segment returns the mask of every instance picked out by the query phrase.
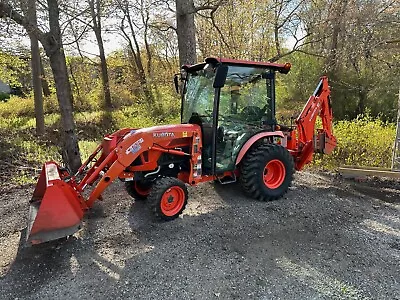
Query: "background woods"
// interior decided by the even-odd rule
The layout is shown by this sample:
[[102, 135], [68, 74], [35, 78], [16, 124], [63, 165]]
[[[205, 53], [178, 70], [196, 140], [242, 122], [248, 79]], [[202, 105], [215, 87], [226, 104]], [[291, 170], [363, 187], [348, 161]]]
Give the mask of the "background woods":
[[[400, 3], [395, 0], [376, 1], [326, 0], [189, 0], [96, 0], [78, 1], [70, 0], [24, 1], [0, 0], [0, 81], [11, 88], [13, 96], [8, 95], [10, 90], [0, 90], [0, 99], [9, 101], [0, 103], [0, 129], [4, 136], [12, 134], [16, 137], [12, 142], [4, 138], [1, 142], [1, 158], [23, 156], [19, 164], [37, 166], [48, 156], [56, 160], [58, 154], [75, 171], [81, 162], [80, 153], [84, 156], [105, 133], [127, 126], [140, 127], [179, 121], [179, 98], [173, 91], [172, 78], [182, 64], [194, 63], [208, 56], [218, 56], [252, 60], [289, 61], [293, 66], [288, 76], [279, 76], [278, 99], [279, 116], [287, 120], [298, 113], [323, 73], [328, 74], [332, 88], [333, 107], [341, 146], [328, 164], [334, 166], [353, 156], [361, 159], [361, 163], [380, 166], [388, 164], [396, 117], [400, 69]], [[366, 151], [353, 146], [365, 135], [365, 147], [375, 147], [383, 161], [357, 155]], [[16, 167], [21, 176], [27, 169]], [[381, 133], [377, 136], [370, 134], [372, 130]], [[44, 92], [43, 101], [40, 90]], [[384, 143], [375, 142], [384, 139]]]

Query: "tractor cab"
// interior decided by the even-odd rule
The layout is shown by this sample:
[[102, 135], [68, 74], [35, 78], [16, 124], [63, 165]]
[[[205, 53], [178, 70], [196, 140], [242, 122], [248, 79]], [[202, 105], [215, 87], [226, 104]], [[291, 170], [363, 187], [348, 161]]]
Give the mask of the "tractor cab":
[[201, 127], [203, 139], [202, 160], [203, 175], [209, 174], [213, 175], [235, 170], [236, 160], [240, 150], [251, 137], [261, 132], [275, 131], [276, 124], [275, 113], [275, 72], [288, 73], [291, 64], [264, 63], [225, 59], [207, 58], [205, 62], [191, 66], [183, 66], [180, 79], [183, 81], [181, 115], [181, 123], [197, 124]]

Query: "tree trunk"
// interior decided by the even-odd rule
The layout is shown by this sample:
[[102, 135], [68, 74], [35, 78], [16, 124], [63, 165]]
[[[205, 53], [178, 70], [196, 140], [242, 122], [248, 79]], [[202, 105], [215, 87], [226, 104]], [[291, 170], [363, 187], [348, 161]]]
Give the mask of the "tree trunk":
[[[36, 135], [43, 135], [45, 131], [44, 115], [43, 102], [41, 81], [40, 62], [40, 56], [38, 40], [36, 36], [32, 34], [29, 34], [31, 46], [31, 57], [32, 81], [34, 93], [34, 105], [36, 124]], [[32, 23], [37, 24], [36, 9], [36, 5], [35, 0], [28, 0], [27, 4], [27, 13], [28, 17]]]
[[62, 127], [62, 157], [66, 163], [73, 172], [76, 172], [81, 165], [81, 159], [79, 150], [77, 137], [75, 134], [75, 127], [73, 118], [73, 114], [71, 102], [71, 94], [70, 85], [68, 79], [67, 70], [65, 62], [65, 57], [62, 49], [57, 49], [50, 57], [50, 64], [53, 72], [59, 106], [61, 115]]
[[274, 29], [274, 36], [276, 52], [277, 54], [276, 53], [277, 61], [281, 56], [281, 47], [279, 39], [279, 29], [277, 24], [275, 24]]
[[195, 27], [194, 18], [195, 9], [193, 0], [176, 0], [176, 10], [177, 32], [179, 55], [179, 61], [181, 66], [185, 64], [192, 64], [196, 63], [197, 59], [196, 54], [196, 31]]
[[357, 104], [356, 113], [356, 117], [365, 113], [365, 104], [367, 100], [367, 91], [361, 86], [359, 86], [359, 93], [358, 91], [359, 100]]
[[154, 104], [154, 98], [151, 91], [148, 87], [147, 79], [146, 74], [143, 68], [142, 59], [141, 61], [141, 56], [136, 53], [131, 42], [129, 42], [130, 53], [131, 55], [130, 56], [131, 64], [136, 71], [140, 84], [142, 90], [147, 104], [150, 106]]
[[46, 78], [45, 72], [43, 64], [43, 61], [40, 57], [40, 63], [41, 81], [43, 91], [43, 95], [47, 97], [51, 95], [48, 82]]
[[348, 0], [343, 0], [336, 2], [336, 6], [333, 10], [332, 23], [333, 29], [331, 38], [331, 42], [329, 51], [326, 64], [329, 72], [335, 74], [337, 70], [338, 55], [339, 47], [339, 37], [342, 32], [343, 23], [343, 19], [345, 15], [348, 4]]
[[43, 135], [45, 131], [43, 101], [41, 80], [40, 63], [40, 58], [38, 40], [32, 35], [30, 35], [31, 49], [31, 59], [32, 75], [32, 79], [34, 94], [34, 105], [36, 124], [36, 135]]
[[71, 170], [72, 172], [76, 172], [81, 165], [81, 160], [77, 137], [75, 133], [75, 126], [73, 116], [71, 88], [69, 82], [65, 57], [62, 46], [59, 19], [59, 9], [57, 0], [48, 0], [50, 32], [47, 36], [47, 41], [45, 49], [50, 61], [50, 63], [54, 77], [58, 101], [60, 109], [62, 125], [62, 150], [63, 148], [62, 155], [65, 162]]
[[391, 170], [394, 171], [400, 171], [400, 122], [400, 86], [399, 88], [397, 114], [396, 135], [393, 148], [392, 157]]
[[145, 70], [143, 64], [142, 55], [141, 57], [140, 47], [135, 33], [134, 24], [131, 18], [129, 11], [129, 7], [127, 6], [122, 8], [125, 14], [131, 33], [131, 38], [122, 28], [122, 31], [125, 36], [128, 43], [129, 48], [131, 52], [131, 59], [134, 63], [133, 66], [136, 66], [137, 76], [138, 74], [140, 84], [143, 91], [146, 102], [150, 107], [154, 105], [154, 98], [149, 86]]
[[[100, 34], [100, 38], [97, 38], [99, 50], [100, 55], [101, 67], [101, 72], [103, 89], [104, 97], [104, 103], [106, 108], [111, 108], [112, 106], [109, 83], [108, 69], [104, 50], [103, 41]], [[97, 33], [96, 36], [97, 37]]]
[[[103, 41], [101, 31], [100, 0], [96, 0], [96, 4], [93, 0], [89, 1], [89, 6], [90, 6], [93, 25], [93, 30], [95, 34], [99, 50], [99, 54], [101, 63], [101, 73], [103, 89], [104, 100], [104, 104], [105, 108], [110, 108], [112, 107], [110, 91], [109, 82], [108, 70], [107, 65], [105, 54]], [[97, 5], [95, 9], [95, 4]]]
[[81, 102], [82, 100], [80, 89], [77, 81], [74, 74], [73, 65], [71, 62], [69, 65], [70, 75], [72, 79], [72, 81], [76, 90], [79, 101]]

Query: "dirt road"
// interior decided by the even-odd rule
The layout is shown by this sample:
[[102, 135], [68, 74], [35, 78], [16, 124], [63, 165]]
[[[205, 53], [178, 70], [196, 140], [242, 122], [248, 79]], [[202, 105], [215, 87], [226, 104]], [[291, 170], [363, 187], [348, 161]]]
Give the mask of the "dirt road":
[[84, 229], [73, 238], [30, 248], [19, 248], [20, 232], [25, 226], [28, 202], [32, 187], [9, 191], [0, 195], [0, 277], [0, 299], [148, 299], [400, 299], [400, 183], [371, 181], [364, 183], [356, 183], [324, 175], [303, 172], [296, 174], [296, 179], [286, 198], [279, 201], [264, 203], [245, 198], [237, 185], [220, 186], [209, 184], [190, 189], [190, 202], [182, 218], [168, 223], [155, 223], [145, 202], [134, 202], [125, 192], [120, 183], [114, 184], [104, 196], [105, 201], [97, 203], [86, 219]]

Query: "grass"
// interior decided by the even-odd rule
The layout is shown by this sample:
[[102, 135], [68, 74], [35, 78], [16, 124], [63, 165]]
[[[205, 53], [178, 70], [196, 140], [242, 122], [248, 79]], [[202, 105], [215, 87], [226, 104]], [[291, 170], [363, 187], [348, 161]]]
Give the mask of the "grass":
[[[2, 176], [17, 184], [36, 182], [37, 171], [45, 161], [52, 160], [61, 161], [59, 150], [61, 119], [55, 108], [54, 98], [46, 99], [46, 112], [45, 116], [46, 134], [40, 138], [35, 135], [35, 123], [33, 103], [33, 99], [24, 99], [13, 96], [6, 102], [0, 103], [0, 133], [2, 137], [0, 144], [0, 175], [11, 171], [11, 176]], [[334, 132], [338, 140], [338, 145], [332, 155], [323, 157], [315, 155], [313, 163], [308, 167], [331, 170], [343, 165], [352, 165], [378, 167], [390, 167], [393, 141], [395, 136], [395, 125], [374, 119], [367, 115], [352, 121], [338, 121], [334, 126]], [[74, 114], [82, 160], [86, 159], [96, 147], [104, 135], [126, 127], [139, 128], [152, 126], [156, 124], [170, 124], [179, 123], [179, 106], [168, 96], [166, 101], [157, 107], [165, 113], [153, 117], [148, 113], [149, 108], [144, 105], [129, 101], [110, 111], [103, 111], [98, 109], [99, 105], [82, 105]]]

